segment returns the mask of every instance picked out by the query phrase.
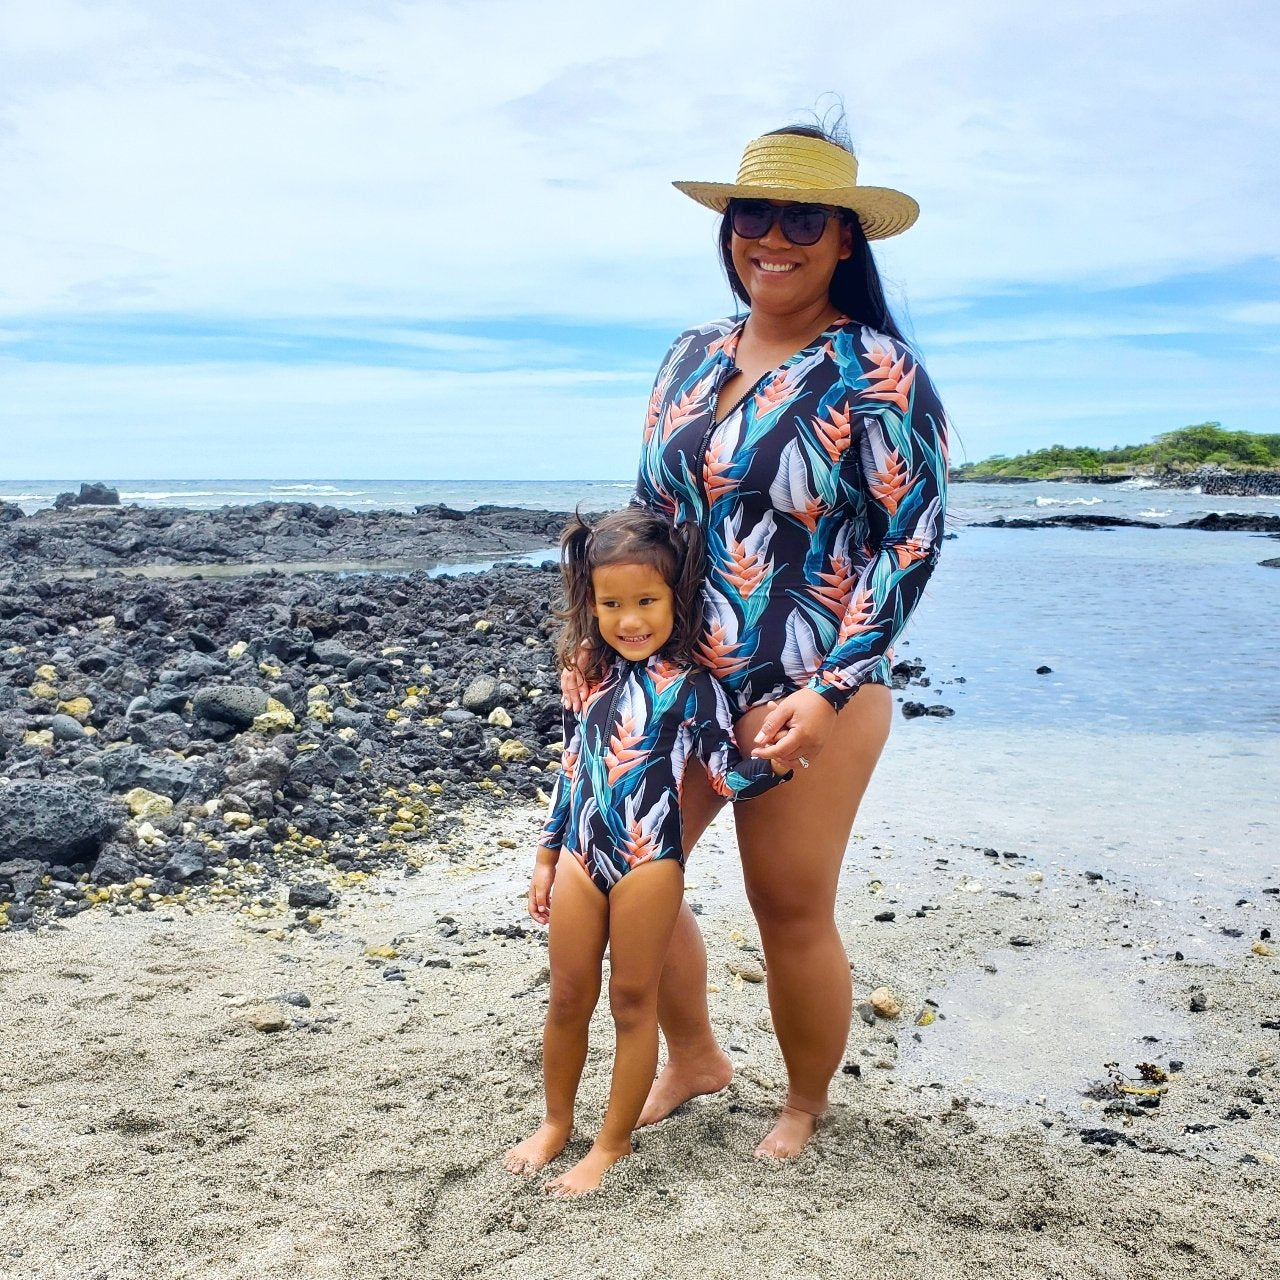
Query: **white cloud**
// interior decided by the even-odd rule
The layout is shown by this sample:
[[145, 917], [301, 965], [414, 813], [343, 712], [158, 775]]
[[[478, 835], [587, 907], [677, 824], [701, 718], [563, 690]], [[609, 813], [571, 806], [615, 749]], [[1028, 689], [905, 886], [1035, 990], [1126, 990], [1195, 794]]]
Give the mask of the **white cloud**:
[[[725, 312], [729, 304], [714, 252], [714, 217], [671, 190], [670, 179], [731, 177], [746, 139], [795, 117], [830, 89], [844, 96], [865, 182], [910, 190], [924, 206], [918, 227], [876, 249], [894, 299], [908, 302], [932, 369], [974, 454], [1038, 442], [1051, 425], [1073, 439], [1095, 430], [1126, 439], [1207, 416], [1266, 430], [1280, 391], [1269, 367], [1238, 362], [1225, 382], [1215, 357], [1142, 350], [1125, 339], [1196, 332], [1196, 325], [1251, 326], [1254, 357], [1275, 351], [1276, 303], [1229, 294], [1242, 264], [1280, 258], [1280, 92], [1273, 69], [1280, 11], [1273, 3], [1085, 0], [1053, 8], [1012, 0], [924, 0], [895, 10], [864, 0], [818, 0], [786, 14], [771, 0], [625, 6], [483, 0], [230, 0], [203, 7], [157, 0], [7, 0], [0, 45], [0, 341], [38, 343], [44, 317], [209, 317], [226, 328], [210, 345], [285, 317], [289, 334], [397, 344], [465, 367], [505, 361], [501, 342], [447, 330], [449, 320], [529, 318], [529, 338], [482, 387], [438, 373], [328, 365], [159, 365], [135, 344], [121, 366], [0, 363], [0, 399], [24, 441], [0, 461], [8, 475], [109, 458], [128, 447], [209, 470], [296, 461], [296, 439], [313, 440], [314, 472], [423, 470], [478, 419], [499, 434], [490, 455], [514, 475], [628, 476], [647, 377], [623, 369], [583, 378], [538, 327], [538, 317], [676, 328]], [[1210, 307], [1175, 290], [1196, 271], [1227, 281]], [[1056, 307], [1070, 289], [1108, 292], [1095, 316]], [[1174, 280], [1163, 303], [1124, 301], [1122, 286]]]
[[1000, 0], [972, 4], [916, 3], [907, 17], [868, 3], [814, 3], [780, 27], [776, 4], [755, 0], [694, 6], [662, 0], [639, 7], [489, 3], [228, 3], [213, 7], [32, 0], [8, 5], [0, 78], [4, 131], [0, 136], [0, 311], [136, 308], [265, 313], [470, 315], [537, 314], [690, 320], [723, 306], [707, 215], [669, 189], [670, 178], [730, 176], [742, 143], [834, 89], [845, 96], [866, 182], [910, 188], [925, 206], [919, 227], [882, 249], [887, 269], [920, 301], [1021, 281], [1154, 278], [1167, 271], [1280, 251], [1276, 172], [1257, 157], [1276, 154], [1280, 107], [1269, 55], [1280, 25], [1272, 4], [1080, 3], [1053, 9]]

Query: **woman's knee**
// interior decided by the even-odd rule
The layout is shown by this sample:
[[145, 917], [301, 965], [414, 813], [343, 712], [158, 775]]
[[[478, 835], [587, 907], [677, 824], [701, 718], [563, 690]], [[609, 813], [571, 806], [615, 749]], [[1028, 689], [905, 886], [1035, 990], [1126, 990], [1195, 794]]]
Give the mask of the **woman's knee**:
[[835, 895], [815, 886], [807, 893], [793, 885], [747, 884], [747, 897], [765, 946], [801, 944], [835, 929]]

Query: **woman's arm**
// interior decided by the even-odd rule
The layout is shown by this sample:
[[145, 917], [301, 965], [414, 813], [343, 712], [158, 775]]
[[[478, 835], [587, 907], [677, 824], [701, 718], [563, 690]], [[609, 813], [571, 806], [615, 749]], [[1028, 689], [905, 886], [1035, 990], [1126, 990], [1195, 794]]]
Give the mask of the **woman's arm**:
[[879, 337], [869, 354], [874, 366], [860, 378], [854, 397], [862, 426], [856, 459], [848, 458], [846, 466], [858, 465], [861, 477], [850, 477], [845, 483], [858, 483], [867, 496], [866, 510], [874, 553], [856, 582], [835, 643], [806, 686], [838, 710], [868, 677], [899, 635], [917, 603], [937, 561], [943, 535], [947, 477], [947, 426], [944, 411], [924, 368], [907, 348]]

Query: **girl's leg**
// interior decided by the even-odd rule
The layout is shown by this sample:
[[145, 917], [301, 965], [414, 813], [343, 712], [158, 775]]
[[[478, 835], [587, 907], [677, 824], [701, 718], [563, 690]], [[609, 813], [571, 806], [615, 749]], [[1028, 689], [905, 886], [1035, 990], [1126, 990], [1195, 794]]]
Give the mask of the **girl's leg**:
[[636, 867], [611, 889], [607, 902], [611, 970], [609, 995], [616, 1035], [616, 1044], [609, 1100], [602, 1127], [589, 1153], [578, 1164], [549, 1183], [547, 1190], [558, 1196], [583, 1195], [597, 1188], [606, 1169], [632, 1151], [631, 1136], [656, 1070], [658, 1047], [657, 990], [671, 934], [683, 897], [683, 874], [677, 860], [667, 859]]
[[589, 1023], [600, 994], [603, 955], [608, 935], [608, 898], [599, 890], [574, 857], [566, 854], [560, 858], [552, 894], [549, 930], [550, 994], [543, 1039], [543, 1066], [546, 1115], [536, 1132], [507, 1152], [503, 1164], [509, 1172], [526, 1175], [538, 1171], [563, 1150], [571, 1135], [576, 1094], [587, 1053]]
[[[770, 1010], [790, 1080], [787, 1102], [756, 1155], [783, 1159], [795, 1155], [807, 1142], [826, 1107], [828, 1086], [844, 1055], [850, 1024], [852, 996], [849, 962], [836, 926], [834, 912], [838, 875], [857, 810], [888, 735], [892, 713], [891, 692], [880, 685], [863, 687], [840, 713], [827, 745], [808, 770], [799, 770], [789, 783], [735, 808], [747, 893], [760, 930], [765, 953]], [[761, 707], [748, 712], [736, 727], [741, 742], [750, 742], [768, 710]]]
[[[658, 992], [658, 1018], [667, 1046], [667, 1062], [650, 1089], [638, 1122], [640, 1126], [656, 1123], [693, 1097], [717, 1091], [727, 1086], [732, 1076], [732, 1064], [715, 1039], [711, 1026], [707, 998], [707, 962], [705, 948], [697, 921], [687, 903], [683, 900], [667, 953]], [[682, 794], [682, 818], [686, 858], [725, 800], [712, 791], [703, 769], [690, 766], [685, 775]]]

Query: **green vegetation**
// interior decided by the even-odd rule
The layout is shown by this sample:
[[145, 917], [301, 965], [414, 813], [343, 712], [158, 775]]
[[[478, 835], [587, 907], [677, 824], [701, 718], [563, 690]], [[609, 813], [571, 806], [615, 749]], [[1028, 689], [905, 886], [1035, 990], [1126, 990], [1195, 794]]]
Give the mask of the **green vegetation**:
[[1219, 423], [1208, 422], [1164, 433], [1149, 443], [1103, 449], [1057, 445], [1011, 457], [997, 455], [978, 462], [966, 462], [954, 470], [959, 478], [976, 480], [991, 477], [1064, 478], [1072, 475], [1095, 476], [1138, 472], [1147, 473], [1166, 469], [1185, 470], [1206, 464], [1219, 464], [1230, 469], [1254, 470], [1280, 468], [1280, 435], [1223, 430]]

